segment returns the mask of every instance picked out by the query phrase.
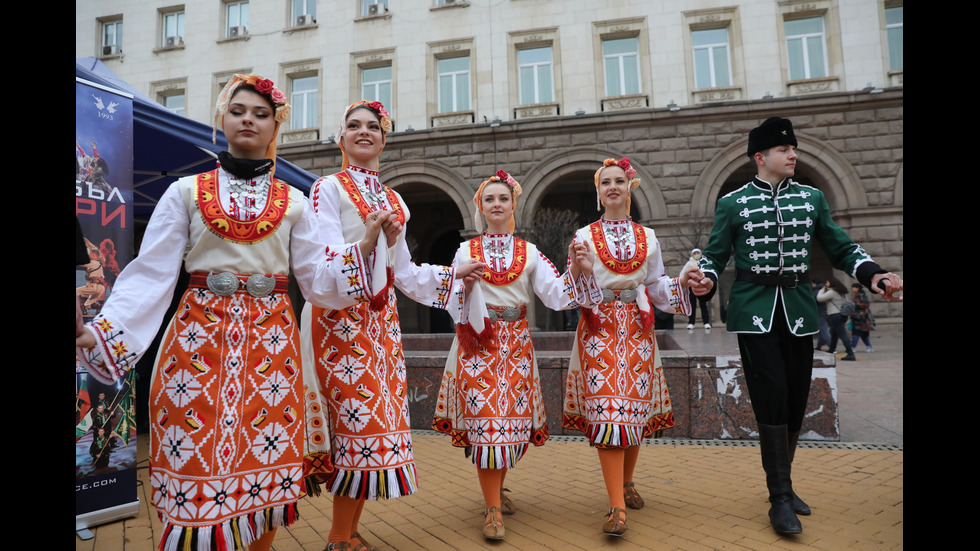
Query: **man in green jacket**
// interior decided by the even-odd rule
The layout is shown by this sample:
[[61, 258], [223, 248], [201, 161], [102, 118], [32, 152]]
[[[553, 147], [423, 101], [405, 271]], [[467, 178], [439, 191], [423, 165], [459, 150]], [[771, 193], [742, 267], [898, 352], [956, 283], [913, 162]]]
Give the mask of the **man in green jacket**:
[[883, 269], [832, 220], [823, 191], [792, 181], [797, 161], [797, 141], [790, 120], [773, 116], [749, 133], [747, 156], [755, 162], [758, 174], [751, 182], [717, 200], [715, 223], [699, 264], [706, 277], [692, 287], [694, 294], [711, 296], [729, 257], [733, 257], [736, 272], [728, 303], [727, 330], [737, 333], [744, 373], [759, 430], [760, 448], [770, 496], [770, 520], [775, 532], [785, 535], [803, 532], [797, 514], [809, 515], [809, 507], [792, 491], [791, 466], [803, 419], [810, 386], [813, 358], [813, 336], [819, 329], [817, 306], [808, 280], [813, 242], [818, 242], [833, 266], [849, 274], [887, 300], [901, 300], [902, 278]]

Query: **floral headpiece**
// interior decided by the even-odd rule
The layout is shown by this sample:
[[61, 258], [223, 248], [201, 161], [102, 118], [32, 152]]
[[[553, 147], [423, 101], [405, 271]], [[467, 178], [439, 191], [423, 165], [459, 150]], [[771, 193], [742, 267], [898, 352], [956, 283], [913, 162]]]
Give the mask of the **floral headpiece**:
[[352, 104], [345, 109], [344, 116], [341, 122], [338, 138], [344, 134], [346, 129], [346, 120], [349, 113], [357, 107], [365, 106], [375, 111], [379, 117], [382, 130], [386, 133], [391, 131], [392, 125], [389, 113], [382, 103], [377, 101], [372, 101], [362, 100]]
[[243, 85], [251, 85], [257, 93], [267, 98], [274, 106], [274, 119], [277, 124], [273, 138], [266, 152], [266, 157], [275, 160], [276, 156], [276, 145], [280, 126], [290, 118], [291, 108], [284, 93], [274, 85], [273, 81], [257, 75], [249, 75], [235, 74], [218, 95], [213, 128], [212, 143], [216, 143], [216, 135], [217, 129], [221, 124], [221, 119], [227, 112], [235, 92]]
[[[640, 185], [641, 180], [637, 175], [636, 169], [632, 168], [631, 163], [629, 158], [624, 157], [618, 160], [610, 158], [604, 160], [602, 165], [596, 172], [594, 176], [594, 181], [597, 193], [597, 211], [601, 209], [598, 193], [600, 178], [600, 174], [604, 168], [615, 165], [624, 170], [626, 176], [629, 181], [631, 191]], [[628, 206], [630, 202], [628, 198]]]
[[[383, 140], [382, 144], [386, 144], [386, 135], [392, 128], [392, 124], [390, 114], [381, 102], [373, 101], [361, 100], [350, 105], [345, 109], [344, 114], [340, 122], [340, 126], [336, 141], [342, 152], [342, 158], [343, 166], [346, 167], [349, 163], [342, 139], [346, 131], [346, 124], [348, 116], [355, 108], [364, 107], [375, 112], [378, 115], [382, 131]], [[372, 167], [379, 170], [381, 167]]]
[[[473, 198], [473, 202], [477, 206], [477, 210], [474, 215], [475, 224], [478, 229], [482, 228], [482, 222], [481, 218], [482, 208], [482, 200], [481, 202], [482, 193], [486, 185], [499, 182], [508, 186], [511, 190], [512, 196], [516, 205], [516, 199], [522, 194], [522, 187], [517, 181], [504, 170], [497, 170], [495, 175], [481, 183]], [[509, 231], [513, 234], [515, 227], [514, 216], [512, 212], [509, 222]]]

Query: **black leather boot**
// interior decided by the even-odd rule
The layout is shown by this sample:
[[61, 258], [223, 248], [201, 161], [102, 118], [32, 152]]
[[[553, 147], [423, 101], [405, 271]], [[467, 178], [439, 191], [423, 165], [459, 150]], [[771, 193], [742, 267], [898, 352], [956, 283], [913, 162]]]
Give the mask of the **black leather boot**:
[[789, 437], [786, 424], [775, 426], [759, 424], [759, 430], [762, 461], [765, 472], [771, 506], [769, 512], [770, 522], [776, 532], [781, 535], [792, 535], [802, 533], [802, 526], [793, 508], [793, 493], [790, 473], [789, 446]]
[[[793, 494], [793, 509], [797, 514], [806, 516], [811, 514], [810, 507], [796, 494], [794, 489]], [[792, 467], [799, 437], [799, 431], [795, 432], [790, 432], [788, 435], [788, 443], [789, 461]]]

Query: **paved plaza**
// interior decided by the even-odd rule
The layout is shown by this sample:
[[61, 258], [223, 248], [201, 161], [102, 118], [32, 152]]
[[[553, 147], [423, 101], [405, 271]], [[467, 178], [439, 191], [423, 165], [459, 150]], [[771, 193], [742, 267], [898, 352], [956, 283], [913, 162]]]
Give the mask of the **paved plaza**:
[[[506, 539], [489, 543], [481, 535], [483, 505], [474, 467], [445, 435], [419, 430], [413, 436], [421, 489], [410, 497], [366, 504], [360, 532], [381, 550], [582, 550], [587, 549], [725, 551], [778, 549], [887, 550], [904, 548], [903, 373], [902, 322], [882, 323], [872, 335], [875, 352], [866, 353], [860, 344], [856, 362], [837, 362], [837, 377], [841, 442], [801, 442], [794, 465], [794, 488], [812, 507], [813, 515], [801, 518], [804, 534], [789, 538], [778, 537], [769, 526], [767, 496], [757, 441], [737, 441], [662, 439], [643, 446], [637, 467], [636, 486], [646, 502], [644, 510], [628, 511], [629, 530], [623, 538], [610, 538], [600, 533], [608, 504], [595, 451], [581, 437], [555, 437], [542, 447], [532, 447], [516, 469], [509, 471], [506, 482], [518, 512], [505, 518]], [[140, 515], [93, 528], [93, 539], [76, 539], [76, 551], [153, 551], [163, 527], [149, 503], [147, 437], [141, 436], [139, 445]], [[331, 523], [331, 498], [318, 496], [300, 502], [300, 521], [278, 533], [273, 548], [277, 551], [321, 551], [325, 546]], [[725, 338], [723, 330], [674, 331], [676, 340], [683, 345], [685, 339]]]

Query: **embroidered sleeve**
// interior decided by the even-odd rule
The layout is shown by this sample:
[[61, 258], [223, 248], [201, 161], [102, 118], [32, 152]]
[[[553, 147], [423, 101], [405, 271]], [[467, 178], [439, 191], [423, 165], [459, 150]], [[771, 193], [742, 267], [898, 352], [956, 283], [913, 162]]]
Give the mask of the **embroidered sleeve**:
[[361, 254], [359, 243], [336, 246], [323, 244], [318, 238], [318, 224], [308, 199], [304, 199], [305, 203], [302, 215], [292, 229], [290, 244], [292, 269], [295, 277], [305, 298], [314, 304], [323, 308], [334, 309], [345, 308], [369, 300], [368, 281], [368, 264]]
[[406, 296], [424, 305], [440, 309], [446, 309], [453, 291], [453, 283], [455, 279], [455, 267], [429, 264], [416, 264], [412, 261], [410, 252], [404, 239], [400, 237], [395, 245], [394, 272], [395, 284]]
[[[555, 310], [566, 310], [578, 306], [579, 302], [578, 289], [572, 278], [570, 270], [566, 268], [565, 274], [560, 274], [554, 265], [544, 254], [537, 250], [537, 266], [535, 266], [532, 280], [534, 291], [546, 307]], [[571, 258], [567, 263], [567, 268], [571, 266]]]
[[76, 355], [83, 367], [98, 380], [107, 384], [113, 384], [127, 372], [134, 367], [140, 356], [128, 342], [125, 330], [110, 321], [100, 314], [87, 328], [95, 335], [97, 344], [95, 348], [89, 350], [76, 348]]
[[180, 182], [175, 182], [165, 192], [154, 210], [144, 236], [139, 255], [128, 264], [118, 278], [109, 297], [98, 316], [87, 326], [96, 337], [97, 346], [90, 350], [76, 349], [79, 360], [97, 379], [110, 383], [133, 367], [156, 336], [171, 301], [176, 284], [182, 259], [188, 240], [188, 215], [179, 191]]

